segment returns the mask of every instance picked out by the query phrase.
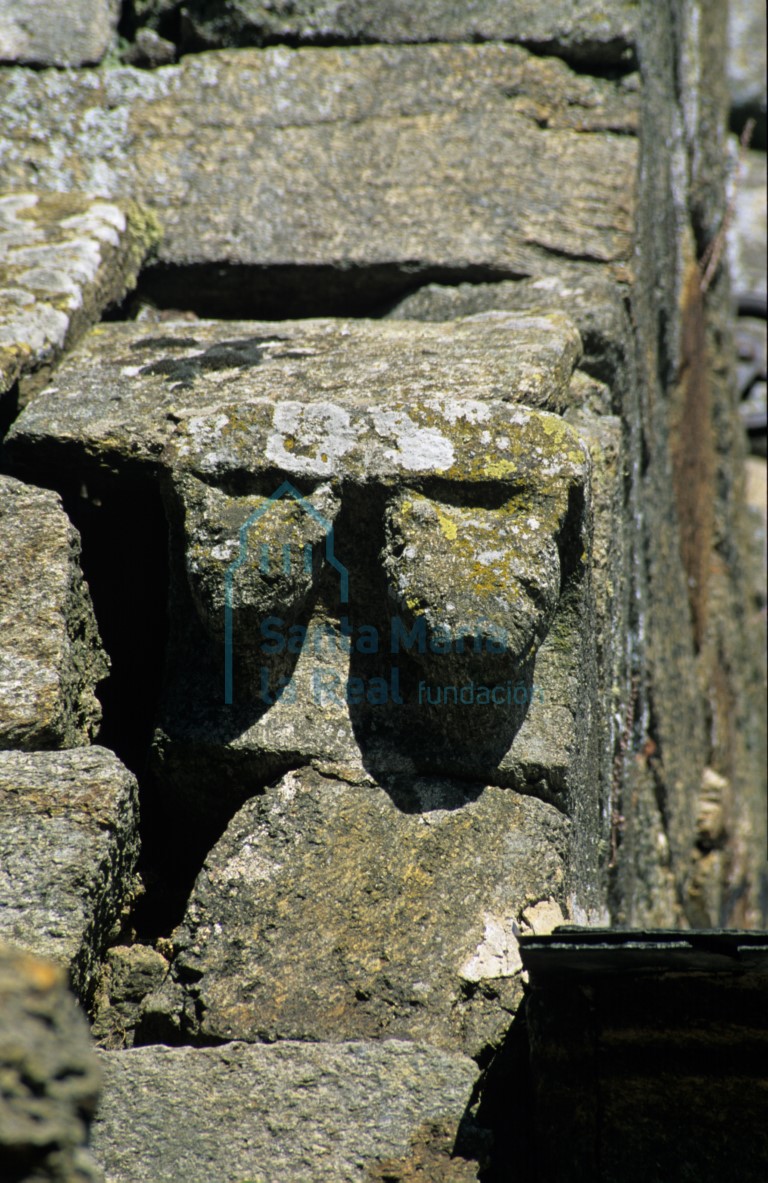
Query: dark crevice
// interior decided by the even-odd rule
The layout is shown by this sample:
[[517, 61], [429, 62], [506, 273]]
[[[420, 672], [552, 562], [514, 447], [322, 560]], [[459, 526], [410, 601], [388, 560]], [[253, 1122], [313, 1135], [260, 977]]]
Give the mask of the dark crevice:
[[750, 119], [754, 119], [754, 127], [750, 140], [750, 148], [757, 151], [765, 151], [768, 144], [766, 112], [765, 106], [760, 106], [756, 104], [751, 106], [739, 106], [731, 109], [729, 121], [729, 130], [735, 135], [740, 138], [744, 132], [747, 123]]
[[15, 382], [8, 391], [0, 394], [0, 449], [4, 439], [17, 416], [19, 412], [19, 383]]
[[573, 72], [610, 81], [617, 81], [638, 70], [637, 48], [620, 37], [608, 42], [585, 42], [565, 45], [558, 40], [545, 40], [539, 41], [519, 38], [509, 40], [534, 55], [542, 57], [556, 57], [565, 62]]
[[[257, 23], [248, 23], [241, 9], [237, 25], [229, 16], [226, 6], [194, 4], [190, 13], [181, 1], [164, 4], [141, 23], [133, 0], [124, 0], [118, 32], [123, 39], [133, 41], [141, 28], [150, 28], [160, 36], [174, 44], [182, 56], [226, 48], [343, 48], [378, 45], [410, 48], [438, 44], [508, 44], [518, 46], [537, 56], [560, 58], [576, 72], [615, 80], [638, 69], [636, 45], [621, 35], [606, 41], [552, 37], [538, 39], [527, 37], [523, 33], [506, 36], [488, 36], [479, 31], [468, 31], [463, 38], [426, 37], [422, 39], [396, 39], [367, 34], [363, 28], [327, 31], [307, 28], [304, 32], [271, 31]], [[195, 16], [209, 22], [207, 33], [191, 21]]]
[[400, 300], [425, 284], [491, 283], [526, 277], [512, 270], [475, 265], [445, 267], [415, 261], [410, 263], [351, 264], [347, 266], [318, 265], [192, 264], [185, 266], [158, 264], [142, 271], [137, 287], [126, 300], [109, 311], [105, 320], [132, 320], [146, 303], [153, 305], [160, 311], [190, 312], [204, 318], [277, 320], [310, 317], [383, 317]]
[[508, 1183], [513, 1163], [515, 1183], [532, 1183], [536, 1178], [534, 1135], [534, 1094], [531, 1076], [528, 1028], [525, 999], [511, 1022], [501, 1045], [490, 1060], [481, 1079], [479, 1093], [480, 1100], [473, 1115], [468, 1111], [459, 1129], [457, 1144], [458, 1151], [476, 1128], [487, 1131], [491, 1134], [490, 1153], [485, 1156], [485, 1164], [479, 1176], [481, 1183]]
[[137, 901], [131, 917], [131, 924], [139, 942], [152, 945], [160, 937], [167, 937], [182, 921], [196, 880], [209, 854], [224, 834], [233, 818], [244, 803], [265, 790], [251, 786], [241, 801], [231, 801], [213, 814], [208, 813], [203, 817], [195, 812], [181, 809], [177, 800], [165, 798], [160, 782], [151, 775], [146, 779], [150, 791], [145, 794], [142, 817], [143, 839], [139, 869], [145, 893]]
[[[162, 897], [153, 891], [161, 867], [163, 883], [172, 881], [177, 864], [160, 823], [156, 794], [149, 775], [149, 758], [163, 671], [167, 637], [168, 554], [167, 525], [158, 485], [147, 481], [136, 481], [123, 474], [115, 480], [88, 476], [87, 483], [58, 481], [66, 511], [82, 537], [82, 568], [91, 593], [99, 631], [111, 663], [109, 676], [96, 690], [102, 705], [102, 723], [95, 742], [111, 749], [136, 776], [139, 784], [141, 852], [138, 870], [147, 889], [136, 906], [142, 923], [132, 916], [123, 927], [126, 932], [136, 930], [140, 940], [157, 926], [157, 936], [164, 920]], [[148, 910], [158, 907], [158, 926], [148, 921]], [[177, 819], [177, 829], [183, 833], [184, 819]]]
[[166, 520], [158, 489], [150, 483], [133, 481], [124, 474], [116, 481], [88, 477], [88, 482], [58, 482], [66, 512], [82, 537], [82, 568], [90, 590], [101, 638], [112, 663], [109, 676], [98, 688], [103, 715], [97, 742], [112, 749], [137, 777], [144, 776], [158, 697], [167, 630], [166, 613], [168, 559]]

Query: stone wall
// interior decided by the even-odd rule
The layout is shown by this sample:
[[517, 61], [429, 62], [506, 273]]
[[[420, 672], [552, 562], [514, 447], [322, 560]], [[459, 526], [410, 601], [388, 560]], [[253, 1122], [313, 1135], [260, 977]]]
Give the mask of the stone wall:
[[[105, 1085], [92, 1139], [110, 1180], [500, 1180], [531, 1155], [519, 938], [562, 925], [754, 929], [766, 923], [764, 669], [765, 596], [755, 575], [759, 544], [745, 506], [746, 439], [739, 412], [727, 239], [738, 151], [727, 138], [726, 10], [714, 0], [655, 3], [332, 3], [211, 5], [158, 0], [124, 6], [70, 5], [52, 48], [30, 3], [0, 18], [1, 162], [7, 194], [0, 198], [0, 392], [3, 633], [0, 649], [0, 810], [6, 818], [0, 934], [67, 967], [100, 1046]], [[97, 46], [85, 17], [109, 22]], [[510, 1126], [508, 1096], [522, 1096]]]

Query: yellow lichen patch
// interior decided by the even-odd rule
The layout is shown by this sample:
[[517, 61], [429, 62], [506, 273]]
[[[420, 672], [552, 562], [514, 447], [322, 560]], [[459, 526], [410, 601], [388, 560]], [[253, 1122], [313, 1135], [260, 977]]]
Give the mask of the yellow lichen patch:
[[438, 503], [434, 502], [434, 506], [443, 535], [450, 541], [455, 541], [457, 537], [457, 525], [443, 510]]
[[516, 463], [510, 460], [503, 459], [493, 460], [488, 459], [481, 462], [480, 470], [481, 474], [489, 479], [504, 479], [510, 477], [516, 472], [518, 467]]

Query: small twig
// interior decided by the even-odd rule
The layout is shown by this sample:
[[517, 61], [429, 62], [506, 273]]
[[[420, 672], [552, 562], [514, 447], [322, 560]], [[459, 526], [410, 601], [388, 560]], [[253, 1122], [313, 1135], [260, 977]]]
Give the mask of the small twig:
[[755, 119], [748, 119], [740, 136], [739, 163], [732, 193], [728, 203], [719, 229], [708, 245], [699, 263], [700, 277], [700, 290], [703, 296], [707, 291], [716, 273], [726, 245], [728, 231], [734, 215], [739, 188], [741, 172], [745, 153], [749, 146], [755, 126]]

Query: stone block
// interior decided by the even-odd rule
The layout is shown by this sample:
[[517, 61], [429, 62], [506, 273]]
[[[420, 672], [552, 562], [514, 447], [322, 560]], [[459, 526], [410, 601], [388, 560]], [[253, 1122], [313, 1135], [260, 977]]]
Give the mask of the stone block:
[[86, 1020], [67, 989], [64, 969], [21, 949], [0, 942], [0, 1174], [4, 1180], [34, 1183], [102, 1183], [105, 1177], [86, 1148], [89, 1126], [101, 1083], [98, 1063], [90, 1044]]
[[443, 1135], [448, 1145], [438, 1175], [455, 1183], [474, 1183], [478, 1165], [463, 1160], [460, 1142], [454, 1159], [450, 1153], [479, 1072], [470, 1059], [422, 1045], [391, 1040], [376, 1044], [356, 1041], [338, 1044], [282, 1043], [270, 1046], [250, 1046], [235, 1042], [209, 1048], [151, 1046], [98, 1054], [104, 1077], [103, 1099], [93, 1127], [92, 1149], [112, 1183], [175, 1183], [182, 1178], [189, 1183], [241, 1183], [245, 1179], [269, 1183], [362, 1183], [373, 1176], [381, 1160], [400, 1159], [401, 1172], [383, 1177], [402, 1179], [415, 1142]]
[[0, 61], [45, 66], [78, 66], [100, 62], [116, 37], [120, 8], [118, 0], [0, 0]]
[[[180, 35], [184, 48], [221, 48], [237, 45], [259, 45], [277, 41], [302, 44], [397, 43], [447, 41], [512, 41], [533, 46], [537, 50], [581, 62], [592, 61], [619, 66], [633, 63], [639, 13], [634, 0], [620, 0], [609, 5], [591, 0], [555, 0], [544, 8], [534, 0], [473, 0], [472, 5], [458, 0], [423, 0], [417, 7], [405, 0], [303, 0], [288, 4], [265, 0], [244, 0], [221, 9], [213, 9], [202, 0], [191, 0], [183, 6]], [[179, 12], [180, 0], [138, 0], [137, 18], [150, 24], [160, 24]]]
[[15, 70], [0, 78], [4, 122], [0, 145], [8, 185], [15, 188], [83, 189], [109, 199], [136, 198], [156, 213], [165, 228], [158, 261], [145, 278], [148, 294], [163, 294], [175, 308], [189, 300], [190, 277], [174, 276], [173, 267], [193, 268], [196, 299], [234, 316], [291, 305], [304, 313], [322, 297], [324, 309], [373, 307], [431, 278], [489, 279], [558, 271], [565, 259], [584, 260], [626, 275], [631, 261], [635, 216], [637, 93], [621, 83], [579, 75], [557, 59], [535, 57], [514, 45], [440, 45], [249, 51], [189, 55], [179, 65], [149, 72], [126, 67], [93, 74]]
[[242, 807], [210, 854], [197, 881], [182, 925], [175, 932], [170, 982], [145, 1003], [145, 1020], [169, 1022], [188, 1040], [329, 1040], [407, 1038], [478, 1057], [499, 1043], [523, 995], [517, 941], [526, 907], [553, 899], [565, 907], [569, 823], [554, 807], [509, 790], [427, 778], [391, 780], [385, 789], [368, 780], [354, 785], [305, 769], [287, 776]]
[[80, 746], [91, 741], [101, 717], [101, 707], [95, 695], [96, 686], [108, 673], [108, 662], [100, 643], [89, 592], [80, 568], [80, 539], [63, 510], [57, 493], [23, 484], [11, 477], [0, 475], [0, 551], [4, 557], [0, 573], [0, 748], [37, 749]]
[[87, 327], [98, 320], [105, 307], [121, 299], [135, 283], [142, 261], [159, 236], [156, 224], [132, 202], [116, 204], [80, 194], [25, 192], [0, 195], [0, 395], [21, 375], [56, 361]]
[[578, 268], [563, 266], [557, 275], [493, 283], [427, 284], [397, 303], [388, 314], [389, 318], [431, 322], [456, 320], [495, 310], [534, 314], [561, 312], [569, 316], [579, 331], [583, 347], [579, 368], [606, 385], [607, 403], [590, 408], [601, 414], [622, 408], [630, 382], [633, 346], [630, 323], [622, 299], [622, 287], [596, 274], [588, 267]]
[[[16, 421], [5, 444], [10, 457], [52, 458], [73, 443], [82, 453], [86, 472], [181, 466], [210, 479], [259, 463], [259, 455], [294, 479], [334, 476], [337, 458], [349, 471], [364, 470], [374, 454], [382, 475], [389, 469], [419, 472], [446, 465], [439, 450], [433, 455], [423, 441], [421, 460], [396, 442], [407, 434], [411, 424], [393, 422], [378, 446], [372, 418], [358, 446], [351, 438], [385, 397], [394, 405], [415, 399], [439, 399], [452, 384], [457, 398], [471, 391], [474, 398], [561, 412], [570, 401], [569, 380], [582, 349], [574, 324], [563, 313], [494, 315], [456, 326], [412, 325], [366, 320], [305, 320], [294, 322], [187, 322], [163, 324], [162, 329], [131, 322], [102, 324], [90, 332], [48, 385]], [[282, 404], [273, 428], [288, 438], [292, 428], [279, 426], [297, 415], [302, 404], [318, 404], [316, 429], [337, 427], [341, 434], [330, 453], [270, 440], [276, 391]], [[215, 420], [231, 400], [245, 405], [242, 423], [231, 406], [232, 422], [215, 449], [209, 445], [222, 433]], [[351, 403], [338, 426], [327, 407], [335, 398]], [[396, 447], [390, 458], [385, 440]]]
[[100, 957], [135, 888], [133, 875], [138, 852], [137, 786], [134, 778], [110, 751], [98, 747], [51, 753], [0, 752], [0, 931], [2, 937], [70, 968], [73, 989], [86, 1000], [92, 991]]

